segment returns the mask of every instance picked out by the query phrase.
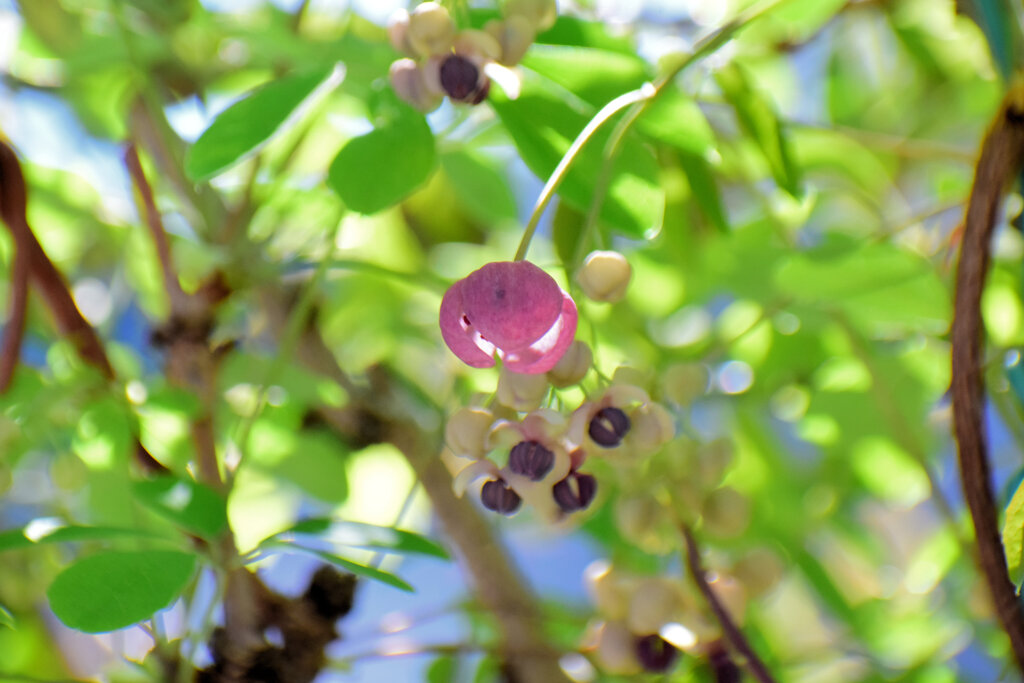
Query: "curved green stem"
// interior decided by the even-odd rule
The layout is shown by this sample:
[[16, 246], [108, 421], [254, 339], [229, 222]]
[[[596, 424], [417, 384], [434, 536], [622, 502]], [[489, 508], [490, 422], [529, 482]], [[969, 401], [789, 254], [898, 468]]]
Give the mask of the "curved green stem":
[[627, 133], [639, 118], [655, 100], [672, 85], [679, 74], [691, 65], [722, 47], [733, 38], [737, 32], [763, 16], [780, 2], [776, 0], [759, 9], [751, 12], [728, 23], [699, 42], [692, 53], [686, 56], [658, 81], [648, 96], [638, 101], [614, 129], [604, 148], [602, 165], [594, 187], [593, 197], [573, 260], [573, 267], [580, 263], [587, 244], [596, 228], [602, 205], [611, 181], [612, 167]]
[[516, 261], [523, 260], [541, 217], [567, 173], [570, 167], [587, 143], [606, 121], [624, 108], [648, 98], [654, 90], [654, 86], [647, 83], [638, 89], [624, 94], [614, 99], [604, 106], [588, 123], [573, 142], [542, 189], [526, 227], [514, 259]]

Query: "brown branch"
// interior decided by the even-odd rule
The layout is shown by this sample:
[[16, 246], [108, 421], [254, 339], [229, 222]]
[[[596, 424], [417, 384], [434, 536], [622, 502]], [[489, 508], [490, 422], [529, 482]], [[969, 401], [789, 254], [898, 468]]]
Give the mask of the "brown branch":
[[5, 327], [3, 345], [0, 351], [0, 393], [5, 393], [9, 387], [19, 360], [25, 328], [28, 300], [30, 271], [28, 258], [24, 251], [15, 246], [15, 253], [12, 267], [10, 316]]
[[[96, 368], [108, 379], [114, 379], [114, 372], [101, 341], [93, 328], [78, 309], [65, 280], [43, 250], [27, 220], [27, 190], [20, 163], [13, 149], [0, 140], [0, 216], [12, 234], [18, 255], [15, 259], [22, 259], [28, 271], [29, 279], [40, 290], [56, 321], [58, 330], [70, 340], [83, 360]], [[165, 467], [160, 463], [136, 440], [135, 457], [142, 469], [149, 473], [166, 471]], [[15, 288], [19, 274], [14, 272]]]
[[184, 304], [184, 295], [174, 267], [170, 245], [161, 215], [157, 208], [152, 188], [146, 177], [135, 145], [132, 141], [125, 147], [124, 161], [142, 204], [144, 218], [154, 244], [161, 267], [165, 287], [170, 303], [172, 311], [179, 311]]
[[680, 528], [686, 544], [686, 560], [691, 576], [714, 613], [722, 629], [723, 633], [733, 648], [745, 658], [745, 663], [752, 676], [761, 683], [774, 683], [775, 679], [753, 649], [736, 623], [707, 581], [701, 561], [699, 548], [690, 528], [685, 524], [681, 524]]
[[1007, 95], [982, 145], [967, 209], [957, 277], [952, 335], [952, 386], [954, 423], [963, 489], [975, 529], [978, 557], [991, 594], [999, 621], [1008, 635], [1018, 668], [1024, 673], [1024, 617], [1009, 575], [998, 523], [998, 513], [992, 490], [983, 421], [985, 388], [982, 370], [983, 329], [980, 304], [989, 263], [990, 242], [1004, 190], [1020, 170], [1024, 157], [1024, 86], [1016, 85]]

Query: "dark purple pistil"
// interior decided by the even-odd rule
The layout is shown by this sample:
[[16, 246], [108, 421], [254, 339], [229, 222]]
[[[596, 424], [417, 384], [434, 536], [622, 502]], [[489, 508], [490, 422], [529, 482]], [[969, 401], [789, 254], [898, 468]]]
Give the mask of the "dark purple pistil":
[[596, 479], [592, 475], [574, 472], [553, 486], [553, 495], [556, 502], [563, 511], [569, 513], [587, 508], [595, 497], [597, 485]]
[[481, 491], [481, 501], [486, 508], [504, 515], [510, 515], [516, 512], [521, 504], [521, 497], [513, 490], [502, 480], [491, 480], [484, 484]]
[[471, 61], [461, 56], [453, 54], [445, 59], [440, 68], [440, 79], [443, 90], [453, 99], [461, 101], [470, 97], [478, 89], [479, 70]]
[[591, 439], [600, 446], [611, 448], [619, 445], [631, 427], [629, 417], [620, 409], [613, 407], [606, 407], [596, 412], [589, 425], [588, 432]]
[[639, 637], [635, 640], [635, 652], [644, 670], [654, 673], [663, 673], [668, 671], [675, 663], [679, 655], [679, 650], [656, 634]]
[[514, 446], [511, 450], [509, 458], [509, 467], [512, 472], [528, 477], [531, 481], [539, 481], [551, 470], [554, 464], [554, 454], [537, 441], [523, 441]]

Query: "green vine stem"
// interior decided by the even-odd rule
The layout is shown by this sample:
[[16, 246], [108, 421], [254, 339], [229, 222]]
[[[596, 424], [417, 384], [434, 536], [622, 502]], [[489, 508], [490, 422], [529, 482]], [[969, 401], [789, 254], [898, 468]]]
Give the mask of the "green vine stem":
[[731, 21], [698, 43], [693, 53], [685, 57], [655, 84], [647, 83], [610, 101], [591, 119], [570, 146], [542, 189], [526, 226], [514, 258], [515, 262], [524, 259], [541, 217], [570, 168], [580, 154], [583, 148], [603, 125], [621, 110], [629, 106], [633, 107], [614, 130], [605, 146], [602, 167], [595, 185], [593, 201], [580, 243], [585, 243], [596, 222], [604, 195], [610, 182], [611, 166], [626, 134], [638, 118], [655, 99], [672, 85], [679, 74], [689, 66], [721, 48], [739, 31], [766, 14], [783, 0], [772, 0], [766, 6]]

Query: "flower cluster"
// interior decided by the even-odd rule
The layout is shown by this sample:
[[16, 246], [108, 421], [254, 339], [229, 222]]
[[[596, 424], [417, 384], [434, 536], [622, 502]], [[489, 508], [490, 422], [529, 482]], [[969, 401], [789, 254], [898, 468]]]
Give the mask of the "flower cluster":
[[[596, 497], [597, 479], [580, 469], [591, 455], [626, 464], [653, 453], [674, 437], [673, 417], [642, 388], [628, 382], [628, 373], [619, 369], [608, 385], [596, 390], [569, 415], [542, 406], [556, 390], [583, 382], [593, 364], [593, 354], [586, 342], [574, 341], [577, 319], [576, 303], [547, 273], [529, 262], [492, 262], [453, 284], [443, 297], [439, 314], [442, 337], [456, 356], [472, 367], [493, 367], [498, 357], [502, 363], [492, 407], [465, 407], [453, 413], [446, 427], [446, 442], [452, 453], [463, 460], [454, 485], [460, 496], [475, 480], [486, 479], [479, 493], [484, 507], [507, 516], [518, 511], [524, 501], [545, 519], [555, 520], [588, 507]], [[601, 272], [594, 273], [585, 264], [578, 277], [601, 292], [624, 291], [629, 280], [629, 267], [608, 269], [602, 259], [592, 258], [587, 263], [603, 263]]]
[[396, 12], [389, 21], [388, 32], [393, 47], [408, 57], [394, 61], [390, 69], [390, 78], [395, 92], [405, 101], [424, 112], [434, 110], [447, 94], [452, 101], [476, 105], [486, 99], [490, 89], [491, 78], [499, 79], [508, 76], [501, 84], [515, 91], [517, 82], [506, 69], [520, 61], [538, 33], [551, 27], [558, 15], [555, 0], [510, 0], [503, 5], [504, 18], [488, 22], [482, 30], [470, 29], [457, 30], [455, 22], [446, 8], [435, 2], [422, 2], [411, 13], [403, 9]]

